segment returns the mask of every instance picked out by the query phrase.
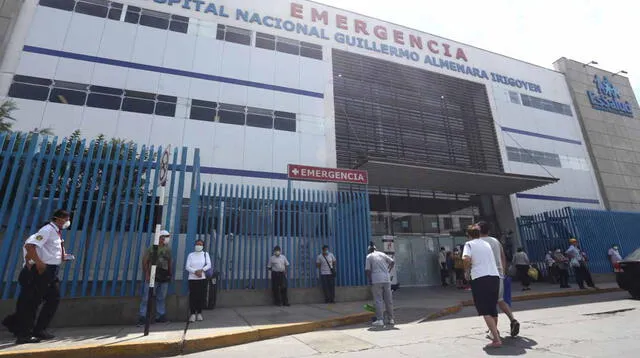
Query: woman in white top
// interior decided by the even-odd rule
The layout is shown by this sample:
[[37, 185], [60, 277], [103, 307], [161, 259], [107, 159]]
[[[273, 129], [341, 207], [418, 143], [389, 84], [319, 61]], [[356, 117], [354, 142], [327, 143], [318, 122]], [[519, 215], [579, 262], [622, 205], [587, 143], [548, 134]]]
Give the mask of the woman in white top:
[[204, 243], [202, 240], [197, 240], [195, 246], [195, 251], [189, 254], [186, 261], [185, 268], [189, 273], [188, 281], [189, 285], [190, 314], [189, 322], [201, 321], [203, 320], [202, 311], [205, 301], [205, 296], [207, 281], [206, 273], [212, 266], [210, 255], [207, 252], [203, 251]]

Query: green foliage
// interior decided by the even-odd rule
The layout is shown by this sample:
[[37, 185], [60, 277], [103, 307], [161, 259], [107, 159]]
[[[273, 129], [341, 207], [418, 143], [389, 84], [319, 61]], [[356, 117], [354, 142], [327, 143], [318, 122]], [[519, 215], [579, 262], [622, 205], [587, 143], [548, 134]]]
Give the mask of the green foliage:
[[[10, 159], [3, 155], [0, 159], [0, 169], [4, 165], [3, 161], [8, 160], [7, 174], [11, 173], [15, 164], [19, 166], [16, 172], [18, 176], [10, 188], [8, 179], [3, 182], [0, 192], [9, 194], [12, 203], [20, 183], [30, 183], [37, 174], [35, 193], [44, 192], [45, 197], [63, 198], [67, 201], [73, 198], [72, 209], [73, 211], [80, 201], [85, 208], [90, 201], [96, 210], [107, 212], [115, 210], [115, 201], [132, 203], [137, 193], [140, 201], [145, 195], [144, 189], [146, 181], [145, 169], [147, 161], [157, 159], [157, 154], [151, 156], [149, 150], [139, 151], [134, 142], [116, 138], [107, 139], [102, 133], [95, 138], [92, 145], [82, 138], [80, 131], [76, 130], [67, 138], [54, 146], [52, 140], [32, 133], [13, 133], [16, 137], [15, 143], [10, 147], [10, 134], [5, 137], [2, 147], [3, 154], [14, 153]], [[28, 149], [34, 140], [45, 141], [37, 143], [34, 158], [30, 163], [26, 163]], [[23, 154], [17, 157], [13, 156], [20, 152], [24, 145]], [[36, 165], [41, 157], [42, 159], [40, 166]], [[60, 171], [56, 172], [57, 165], [60, 165]], [[100, 187], [105, 188], [100, 193]]]
[[[11, 100], [6, 100], [0, 104], [0, 133], [8, 133], [12, 132], [13, 123], [17, 120], [12, 116], [12, 112], [18, 108], [16, 104]], [[51, 128], [47, 128], [39, 129], [37, 128], [30, 132], [31, 133], [43, 135], [53, 135]], [[12, 120], [14, 122], [8, 122]]]

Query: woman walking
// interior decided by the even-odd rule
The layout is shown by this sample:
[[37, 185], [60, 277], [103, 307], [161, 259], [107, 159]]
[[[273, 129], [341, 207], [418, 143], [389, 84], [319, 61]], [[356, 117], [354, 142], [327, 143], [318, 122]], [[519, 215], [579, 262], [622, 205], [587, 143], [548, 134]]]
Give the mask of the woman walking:
[[528, 273], [530, 267], [530, 263], [529, 259], [527, 255], [522, 248], [518, 248], [516, 253], [513, 258], [513, 263], [516, 267], [518, 279], [520, 280], [523, 287], [522, 291], [530, 290], [530, 279]]
[[206, 287], [208, 282], [206, 272], [210, 270], [212, 266], [210, 255], [204, 251], [204, 242], [201, 240], [197, 240], [195, 244], [195, 251], [189, 254], [187, 258], [185, 268], [189, 273], [188, 281], [189, 283], [189, 291], [190, 313], [189, 322], [203, 321], [202, 310], [204, 308]]

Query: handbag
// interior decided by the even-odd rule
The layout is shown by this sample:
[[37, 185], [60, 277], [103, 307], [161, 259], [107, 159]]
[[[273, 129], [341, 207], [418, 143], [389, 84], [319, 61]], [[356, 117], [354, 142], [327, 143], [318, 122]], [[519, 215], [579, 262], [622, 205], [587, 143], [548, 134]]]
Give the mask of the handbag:
[[326, 256], [323, 255], [323, 257], [327, 263], [330, 269], [331, 273], [331, 275], [335, 277], [336, 275], [336, 271], [335, 267], [332, 267], [332, 266], [329, 262]]
[[[209, 278], [213, 277], [214, 273], [213, 265], [211, 265], [211, 267], [207, 270], [205, 271], [205, 275], [208, 279]], [[203, 268], [206, 267], [207, 263], [207, 256], [206, 252], [203, 252], [203, 254], [205, 258], [205, 264], [203, 267]]]

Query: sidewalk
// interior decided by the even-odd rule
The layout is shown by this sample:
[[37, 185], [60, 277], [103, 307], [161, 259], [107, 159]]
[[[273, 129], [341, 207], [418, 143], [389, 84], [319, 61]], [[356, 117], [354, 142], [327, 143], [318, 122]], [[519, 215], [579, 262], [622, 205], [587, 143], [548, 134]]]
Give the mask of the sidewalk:
[[[373, 314], [364, 311], [362, 307], [366, 302], [347, 302], [334, 304], [295, 305], [290, 307], [273, 307], [265, 306], [230, 308], [221, 308], [204, 312], [205, 321], [189, 324], [178, 322], [152, 325], [148, 337], [142, 335], [143, 329], [133, 326], [115, 326], [56, 329], [53, 333], [57, 336], [55, 340], [38, 344], [15, 346], [13, 337], [6, 331], [0, 330], [0, 357], [63, 357], [67, 358], [82, 357], [148, 357], [169, 356], [195, 352], [317, 330], [325, 328], [369, 322]], [[402, 288], [394, 293], [396, 322], [402, 324], [434, 319], [457, 312], [464, 306], [472, 305], [470, 292], [453, 288]], [[609, 292], [618, 290], [616, 283], [601, 283], [598, 290], [563, 289], [544, 283], [533, 284], [531, 291], [522, 292], [518, 283], [514, 283], [512, 294], [514, 302], [525, 300]]]

